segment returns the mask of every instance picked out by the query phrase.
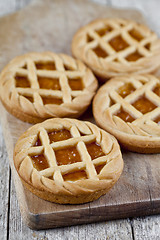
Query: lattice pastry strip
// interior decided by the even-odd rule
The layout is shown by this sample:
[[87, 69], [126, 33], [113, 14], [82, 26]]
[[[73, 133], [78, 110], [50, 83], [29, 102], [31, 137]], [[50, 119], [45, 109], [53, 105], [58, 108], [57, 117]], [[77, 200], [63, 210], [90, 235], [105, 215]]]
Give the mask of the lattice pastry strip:
[[[160, 130], [160, 82], [159, 78], [152, 75], [126, 75], [118, 78], [114, 78], [104, 85], [98, 92], [94, 100], [93, 106], [93, 110], [94, 116], [98, 124], [105, 129], [110, 132], [118, 138], [120, 142], [130, 149], [135, 151], [144, 152], [159, 152], [160, 150], [159, 146]], [[98, 109], [97, 106], [101, 106], [101, 109]]]
[[5, 67], [0, 76], [0, 90], [2, 102], [9, 112], [21, 119], [30, 122], [39, 122], [50, 117], [63, 117], [68, 116], [73, 117], [77, 117], [83, 113], [89, 105], [97, 87], [97, 82], [91, 71], [81, 62], [63, 54], [56, 54], [48, 52], [42, 53], [29, 53], [25, 55], [17, 57], [14, 59]]
[[[72, 119], [58, 119], [54, 118], [33, 126], [25, 133], [21, 137], [18, 141], [15, 147], [14, 162], [17, 170], [23, 182], [32, 192], [45, 199], [50, 201], [62, 203], [81, 203], [91, 201], [97, 198], [109, 190], [118, 179], [122, 171], [123, 166], [123, 162], [118, 144], [114, 137], [105, 132], [89, 122], [83, 122]], [[110, 168], [110, 164], [114, 166], [115, 167]]]
[[75, 35], [72, 42], [72, 51], [73, 55], [85, 62], [97, 75], [103, 78], [106, 78], [114, 76], [125, 73], [133, 73], [137, 70], [137, 73], [149, 73], [155, 71], [159, 67], [160, 51], [160, 42], [156, 34], [151, 31], [150, 29], [143, 25], [137, 23], [130, 20], [118, 19], [99, 19], [92, 22], [80, 29]]

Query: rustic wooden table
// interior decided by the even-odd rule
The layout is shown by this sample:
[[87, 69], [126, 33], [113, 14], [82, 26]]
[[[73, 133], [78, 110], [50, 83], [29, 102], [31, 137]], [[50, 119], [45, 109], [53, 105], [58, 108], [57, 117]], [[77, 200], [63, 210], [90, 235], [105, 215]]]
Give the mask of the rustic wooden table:
[[[160, 222], [160, 216], [152, 216], [140, 218], [136, 218], [112, 221], [78, 226], [68, 227], [44, 231], [35, 231], [28, 228], [22, 221], [18, 205], [11, 173], [9, 166], [9, 162], [3, 137], [1, 127], [0, 128], [0, 162], [1, 160], [0, 169], [0, 239], [19, 240], [31, 239], [40, 240], [48, 240], [53, 239], [58, 240], [62, 239], [67, 240], [85, 239], [90, 240], [90, 239], [97, 240], [117, 240], [121, 239], [126, 240], [160, 240], [160, 230], [159, 226]], [[159, 12], [160, 6], [160, 1], [156, 0], [149, 1], [141, 0], [128, 1], [128, 0], [97, 0], [95, 1], [105, 5], [116, 7], [131, 8], [138, 8], [146, 16], [149, 26], [160, 35], [159, 24], [160, 16]], [[0, 0], [0, 14], [1, 16], [15, 11], [29, 4], [33, 0]]]

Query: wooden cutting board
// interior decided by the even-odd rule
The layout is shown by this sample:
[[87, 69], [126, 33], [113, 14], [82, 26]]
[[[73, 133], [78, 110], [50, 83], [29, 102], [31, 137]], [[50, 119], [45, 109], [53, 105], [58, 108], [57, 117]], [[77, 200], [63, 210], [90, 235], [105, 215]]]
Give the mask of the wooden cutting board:
[[[78, 205], [61, 205], [48, 202], [37, 197], [23, 187], [15, 169], [13, 163], [13, 149], [17, 139], [30, 125], [19, 120], [12, 116], [0, 105], [0, 114], [2, 126], [9, 158], [16, 189], [18, 199], [21, 212], [24, 220], [29, 227], [36, 229], [41, 229], [72, 225], [121, 218], [160, 213], [160, 154], [149, 155], [139, 154], [123, 151], [123, 156], [125, 164], [124, 170], [120, 179], [109, 193], [97, 200], [91, 203]], [[70, 47], [72, 37], [76, 30], [81, 26], [96, 18], [103, 17], [121, 17], [130, 18], [140, 22], [144, 22], [144, 18], [138, 11], [132, 10], [122, 10], [104, 7], [86, 0], [40, 0], [35, 1], [23, 10], [9, 16], [4, 17], [0, 19], [0, 70], [11, 59], [16, 56], [31, 51], [45, 51], [47, 50], [71, 54]], [[93, 122], [91, 108], [80, 118]]]

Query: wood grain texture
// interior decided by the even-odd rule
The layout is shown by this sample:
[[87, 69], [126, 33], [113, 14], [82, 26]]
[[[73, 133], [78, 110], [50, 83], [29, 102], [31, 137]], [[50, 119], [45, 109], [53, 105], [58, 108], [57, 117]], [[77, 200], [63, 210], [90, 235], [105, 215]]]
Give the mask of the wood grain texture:
[[[151, 203], [149, 190], [144, 192], [143, 189], [147, 187], [146, 184], [148, 177], [147, 172], [143, 173], [146, 168], [144, 164], [143, 156], [125, 152], [123, 156], [126, 162], [126, 164], [123, 175], [120, 180], [110, 192], [96, 201], [92, 203], [75, 206], [53, 204], [40, 199], [24, 188], [21, 183], [14, 168], [12, 152], [15, 142], [20, 135], [28, 128], [29, 124], [24, 123], [2, 110], [0, 111], [3, 112], [2, 123], [5, 139], [7, 139], [7, 148], [9, 155], [10, 163], [15, 180], [15, 184], [22, 214], [26, 223], [31, 227], [36, 229], [40, 229], [78, 224], [101, 221], [105, 219], [111, 219], [122, 218], [130, 216], [149, 214], [158, 211], [158, 208], [154, 209]], [[31, 7], [27, 8], [20, 12], [11, 16], [0, 20], [2, 27], [0, 28], [1, 40], [1, 53], [5, 52], [5, 58], [0, 58], [1, 62], [1, 68], [11, 57], [21, 54], [25, 52], [34, 50], [41, 51], [48, 49], [52, 51], [70, 53], [70, 45], [73, 35], [78, 28], [93, 19], [99, 17], [120, 17], [124, 16], [141, 21], [144, 21], [139, 13], [135, 11], [121, 11], [113, 9], [105, 8], [87, 1], [73, 1], [69, 0], [65, 1], [47, 1], [47, 2], [39, 1], [35, 2]], [[133, 164], [138, 157], [140, 168], [138, 177], [137, 171]], [[143, 176], [145, 181], [140, 183], [140, 188], [136, 187], [135, 183], [139, 184], [139, 181], [134, 180], [135, 175], [136, 179]], [[13, 50], [10, 44], [11, 40], [7, 38], [9, 32], [12, 37], [12, 42], [15, 37], [15, 45]], [[63, 34], [67, 28], [67, 36]], [[43, 33], [39, 28], [39, 24], [43, 30]], [[150, 158], [148, 154], [147, 165]], [[130, 169], [131, 174], [128, 174], [128, 169]], [[77, 16], [77, 10], [81, 17]], [[88, 119], [92, 122], [92, 116]], [[72, 11], [72, 18], [69, 17]], [[71, 19], [76, 19], [75, 23]], [[63, 42], [58, 40], [63, 38]], [[54, 16], [52, 13], [54, 8]], [[120, 192], [124, 192], [123, 196]], [[84, 121], [87, 118], [83, 117]], [[130, 161], [132, 158], [132, 165]], [[53, 22], [51, 24], [45, 24]], [[4, 28], [6, 29], [4, 34]], [[54, 45], [52, 44], [54, 40]]]
[[5, 238], [7, 238], [7, 234], [8, 214], [9, 208], [8, 210], [9, 194], [9, 189], [10, 175], [10, 171], [8, 163], [8, 158], [6, 150], [3, 136], [1, 126], [0, 129], [0, 201], [0, 223], [0, 239], [2, 239], [2, 235]]
[[[105, 223], [90, 224], [86, 225], [63, 228], [45, 231], [41, 231], [35, 232], [26, 227], [22, 221], [20, 213], [17, 208], [18, 204], [16, 195], [15, 195], [14, 186], [11, 195], [10, 221], [9, 222], [9, 234], [7, 239], [43, 239], [48, 240], [53, 239], [53, 235], [55, 238], [54, 239], [92, 239], [114, 239], [118, 240], [123, 239], [131, 239], [142, 240], [154, 239], [159, 240], [160, 232], [159, 224], [160, 222], [160, 216], [155, 216], [140, 218], [134, 218], [131, 222], [126, 220], [112, 221]], [[124, 0], [118, 1], [110, 0], [106, 3], [110, 5], [113, 1], [114, 6], [121, 7], [135, 7], [139, 8], [145, 12], [149, 16], [148, 23], [155, 23], [153, 27], [158, 33], [159, 29], [159, 21], [157, 20], [159, 17], [159, 7], [157, 7], [160, 1], [156, 0], [147, 2], [143, 0], [139, 0], [129, 1]], [[0, 15], [4, 15], [5, 13], [12, 12], [16, 10], [16, 8], [12, 9], [13, 4], [10, 0], [0, 1]], [[6, 239], [7, 233], [7, 228], [4, 229], [3, 225], [7, 226], [6, 212], [5, 209], [2, 213], [2, 217], [0, 217], [0, 224], [2, 229], [0, 239]], [[4, 175], [0, 175], [0, 177], [3, 181], [3, 187], [7, 193], [0, 195], [0, 199], [2, 203], [8, 201], [7, 194], [8, 196], [8, 181], [4, 180]], [[26, 0], [15, 0], [18, 9], [26, 5]], [[101, 0], [97, 0], [95, 1], [104, 4], [105, 1]], [[4, 154], [2, 157], [2, 162], [6, 158]], [[9, 179], [6, 173], [5, 178]], [[0, 169], [3, 167], [0, 165]], [[127, 238], [123, 238], [124, 235]], [[7, 209], [7, 204], [6, 205], [6, 211]], [[3, 3], [3, 8], [1, 7]], [[145, 7], [149, 5], [149, 7]], [[5, 165], [8, 166], [8, 164]]]

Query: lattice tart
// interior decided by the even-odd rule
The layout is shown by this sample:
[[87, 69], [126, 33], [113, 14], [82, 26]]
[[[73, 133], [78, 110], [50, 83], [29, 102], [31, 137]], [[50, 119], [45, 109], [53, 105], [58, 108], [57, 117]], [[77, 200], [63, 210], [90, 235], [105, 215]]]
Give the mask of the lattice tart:
[[94, 71], [96, 75], [102, 77], [102, 80], [105, 81], [109, 78], [114, 76], [121, 75], [125, 73], [151, 73], [155, 72], [158, 68], [160, 64], [160, 41], [155, 33], [154, 33], [146, 26], [135, 22], [130, 20], [120, 19], [111, 19], [108, 18], [104, 19], [100, 19], [96, 20], [81, 28], [75, 35], [72, 42], [72, 52], [74, 56], [83, 61]]
[[89, 122], [84, 122], [73, 119], [63, 119], [53, 118], [33, 126], [26, 131], [19, 139], [15, 147], [14, 158], [14, 163], [24, 185], [32, 192], [41, 198], [50, 201], [63, 204], [77, 204], [92, 201], [104, 194], [113, 186], [120, 176], [123, 168], [123, 162], [119, 146], [116, 139], [108, 133]]
[[128, 149], [132, 151], [140, 152], [145, 153], [156, 153], [160, 152], [160, 79], [152, 75], [127, 75], [125, 76], [117, 77], [110, 80], [104, 85], [100, 88], [97, 94], [94, 99], [93, 104], [93, 113], [97, 123], [100, 126], [115, 136], [120, 142], [124, 146]]
[[57, 54], [49, 52], [45, 52], [41, 53], [29, 53], [22, 56], [19, 56], [14, 59], [5, 67], [0, 76], [0, 95], [2, 102], [8, 111], [15, 116], [20, 119], [31, 123], [40, 122], [48, 118], [55, 117], [78, 117], [86, 110], [91, 101], [97, 87], [97, 81], [92, 73], [81, 61], [73, 59], [72, 57], [62, 54]]

